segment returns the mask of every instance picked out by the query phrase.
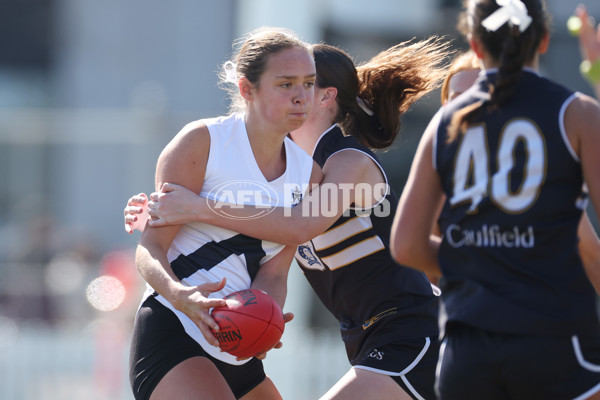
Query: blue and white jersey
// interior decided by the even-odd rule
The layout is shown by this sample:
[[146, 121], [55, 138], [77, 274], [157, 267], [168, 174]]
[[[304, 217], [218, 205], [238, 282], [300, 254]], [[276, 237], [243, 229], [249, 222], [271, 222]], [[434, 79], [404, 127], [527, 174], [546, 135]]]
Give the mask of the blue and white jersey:
[[340, 128], [335, 124], [319, 138], [312, 158], [322, 167], [330, 156], [341, 151], [356, 151], [366, 154], [378, 165], [386, 181], [385, 189], [380, 202], [367, 209], [349, 209], [327, 230], [310, 241], [298, 247], [296, 258], [305, 276], [324, 305], [338, 320], [349, 360], [353, 364], [366, 356], [365, 351], [404, 339], [438, 336], [438, 299], [430, 282], [423, 273], [397, 264], [392, 258], [389, 249], [391, 228], [398, 200], [393, 190], [387, 184], [387, 177], [375, 154], [356, 140], [354, 136], [344, 136]]
[[[298, 146], [289, 139], [285, 137], [286, 169], [283, 175], [270, 182], [266, 180], [254, 158], [244, 122], [244, 114], [234, 114], [230, 116], [203, 120], [210, 133], [210, 151], [201, 195], [226, 203], [254, 205], [264, 205], [266, 210], [272, 207], [291, 207], [299, 202], [308, 187], [313, 165], [312, 159]], [[230, 230], [194, 221], [183, 226], [173, 241], [167, 255], [173, 271], [182, 282], [190, 287], [227, 278], [225, 288], [210, 295], [211, 298], [221, 298], [233, 292], [249, 288], [261, 265], [283, 249], [283, 245], [253, 238]], [[234, 357], [209, 344], [194, 323], [182, 313], [176, 310], [159, 294], [156, 298], [176, 314], [188, 334], [198, 342], [209, 354], [218, 359], [236, 365], [242, 364], [246, 361], [237, 362]], [[146, 296], [154, 293], [153, 288], [148, 288]]]
[[437, 135], [434, 141], [434, 167], [438, 172], [447, 199], [439, 220], [443, 237], [438, 257], [444, 278], [440, 281], [449, 322], [456, 321], [491, 331], [519, 334], [550, 335], [600, 334], [595, 305], [596, 294], [585, 273], [579, 256], [577, 231], [582, 212], [586, 205], [580, 162], [566, 135], [564, 124], [565, 111], [578, 94], [538, 75], [534, 70], [525, 69], [516, 89], [516, 95], [499, 109], [491, 109], [487, 106], [477, 115], [464, 134], [449, 143], [447, 132], [453, 113], [468, 105], [488, 99], [487, 88], [496, 78], [496, 71], [491, 71], [479, 78], [475, 85], [442, 109], [436, 117], [440, 119]]

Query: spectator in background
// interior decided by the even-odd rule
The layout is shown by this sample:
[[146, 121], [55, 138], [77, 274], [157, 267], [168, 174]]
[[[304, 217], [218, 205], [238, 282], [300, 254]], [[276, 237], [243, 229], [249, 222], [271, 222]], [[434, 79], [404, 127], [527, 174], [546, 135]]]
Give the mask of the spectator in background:
[[585, 77], [594, 88], [597, 98], [600, 99], [600, 26], [594, 27], [594, 20], [588, 14], [586, 7], [580, 4], [575, 11], [581, 22], [581, 28], [579, 32], [579, 41], [582, 60], [582, 71]]

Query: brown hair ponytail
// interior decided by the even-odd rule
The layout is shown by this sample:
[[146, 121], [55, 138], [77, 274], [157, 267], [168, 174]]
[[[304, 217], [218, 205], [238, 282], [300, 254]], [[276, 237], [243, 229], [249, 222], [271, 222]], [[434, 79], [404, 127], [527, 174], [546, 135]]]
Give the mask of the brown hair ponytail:
[[338, 91], [337, 100], [339, 111], [334, 122], [338, 122], [346, 134], [355, 136], [365, 146], [377, 149], [386, 148], [392, 144], [400, 129], [400, 117], [421, 97], [440, 86], [446, 73], [447, 60], [451, 54], [448, 43], [437, 37], [432, 37], [422, 41], [411, 41], [398, 44], [380, 53], [367, 62], [355, 68], [351, 58], [343, 51], [327, 45], [317, 45], [313, 46], [317, 71], [317, 86], [322, 87], [335, 87]]

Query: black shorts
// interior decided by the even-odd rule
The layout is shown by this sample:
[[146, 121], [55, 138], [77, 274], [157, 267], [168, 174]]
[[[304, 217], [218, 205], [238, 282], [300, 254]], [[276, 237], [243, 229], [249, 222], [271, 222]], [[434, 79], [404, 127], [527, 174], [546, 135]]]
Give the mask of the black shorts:
[[172, 312], [153, 297], [149, 297], [144, 302], [136, 314], [130, 353], [130, 381], [136, 400], [149, 399], [152, 392], [161, 379], [175, 366], [188, 358], [198, 356], [210, 359], [225, 378], [236, 398], [242, 397], [261, 383], [266, 377], [261, 360], [254, 358], [242, 365], [238, 366], [225, 363], [212, 357], [204, 351], [202, 347], [186, 333], [178, 318]]
[[475, 399], [497, 400], [506, 399], [585, 399], [600, 390], [600, 337], [582, 337], [526, 336], [495, 333], [461, 324], [453, 323], [447, 329], [441, 352], [438, 390], [442, 400], [458, 399], [462, 400]]
[[434, 388], [435, 384], [435, 374], [439, 351], [439, 342], [437, 337], [429, 338], [405, 339], [375, 348], [368, 352], [365, 357], [352, 367], [363, 369], [390, 376], [395, 381], [414, 399], [424, 400], [431, 400], [436, 399]]

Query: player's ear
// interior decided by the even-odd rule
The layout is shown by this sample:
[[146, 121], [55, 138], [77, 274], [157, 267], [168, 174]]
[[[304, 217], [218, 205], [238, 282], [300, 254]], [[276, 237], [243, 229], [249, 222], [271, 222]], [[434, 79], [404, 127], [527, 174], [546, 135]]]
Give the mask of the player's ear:
[[549, 46], [550, 40], [550, 36], [549, 32], [546, 32], [542, 38], [538, 50], [539, 54], [545, 54], [547, 51]]
[[483, 47], [479, 41], [471, 34], [469, 34], [467, 38], [469, 43], [470, 47], [479, 59], [483, 59]]
[[253, 100], [254, 90], [254, 85], [245, 77], [241, 77], [238, 82], [238, 85], [241, 96], [247, 101], [249, 101]]
[[320, 95], [321, 97], [320, 101], [321, 105], [322, 105], [326, 106], [336, 101], [337, 96], [337, 92], [338, 94], [337, 88], [333, 87], [328, 87], [324, 89]]

